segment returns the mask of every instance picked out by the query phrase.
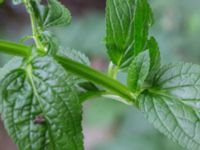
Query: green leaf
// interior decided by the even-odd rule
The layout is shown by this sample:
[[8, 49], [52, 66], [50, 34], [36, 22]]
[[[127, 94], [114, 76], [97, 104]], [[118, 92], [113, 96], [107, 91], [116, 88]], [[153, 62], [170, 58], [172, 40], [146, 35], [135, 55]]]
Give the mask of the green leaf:
[[152, 81], [153, 83], [153, 78], [156, 73], [160, 67], [161, 63], [160, 51], [157, 43], [154, 37], [151, 37], [147, 44], [147, 49], [149, 50], [151, 66], [150, 64], [150, 71], [148, 76], [147, 81], [149, 84], [153, 84]]
[[68, 48], [60, 47], [58, 53], [60, 55], [71, 59], [75, 61], [79, 62], [88, 66], [90, 66], [90, 62], [88, 58], [87, 56], [86, 58], [86, 55], [77, 50], [70, 48]]
[[15, 57], [13, 58], [6, 63], [3, 67], [4, 68], [0, 68], [0, 81], [11, 71], [14, 69], [19, 68], [22, 63], [22, 58], [18, 57]]
[[43, 16], [43, 26], [46, 28], [57, 26], [64, 26], [68, 25], [71, 21], [71, 15], [68, 9], [59, 2], [60, 1], [54, 0], [49, 0], [49, 1], [46, 12], [45, 16]]
[[[22, 63], [22, 59], [19, 57], [16, 57], [12, 58], [9, 62], [8, 60], [7, 64], [4, 65], [3, 68], [0, 68], [0, 82], [1, 84], [1, 80], [5, 78], [9, 72], [10, 73], [13, 69], [19, 68]], [[2, 112], [3, 106], [1, 99], [0, 102], [0, 114]]]
[[153, 22], [151, 9], [148, 4], [146, 0], [128, 0], [124, 1], [120, 0], [107, 0], [106, 17], [106, 44], [108, 51], [108, 53], [111, 59], [114, 64], [123, 68], [124, 67], [128, 66], [133, 58], [135, 54], [135, 56], [145, 49], [146, 43], [148, 39], [148, 30], [152, 23]]
[[41, 35], [41, 39], [40, 37], [42, 45], [47, 49], [48, 53], [49, 54], [53, 55], [56, 54], [57, 50], [58, 52], [59, 46], [59, 42], [57, 38], [52, 32], [48, 31], [45, 31], [40, 33]]
[[175, 64], [172, 64], [164, 67], [158, 71], [154, 79], [154, 86], [150, 89], [142, 94], [139, 98], [139, 106], [140, 108], [151, 123], [159, 130], [171, 139], [177, 142], [181, 145], [189, 149], [194, 150], [200, 149], [200, 110], [199, 112], [200, 104], [200, 66], [187, 63], [179, 63]]
[[45, 56], [33, 59], [25, 68], [23, 67], [12, 71], [2, 80], [0, 90], [0, 99], [3, 104], [2, 119], [3, 117], [4, 124], [10, 135], [14, 140], [20, 150], [28, 150], [32, 149], [43, 150], [64, 150], [68, 149], [73, 150], [83, 150], [83, 143], [82, 138], [83, 138], [81, 126], [81, 107], [78, 98], [73, 79], [70, 74], [68, 74], [62, 66], [56, 62], [53, 58]]
[[35, 16], [36, 19], [37, 17], [38, 24], [41, 28], [46, 30], [48, 28], [58, 26], [67, 26], [71, 21], [71, 15], [68, 9], [57, 0], [49, 0], [47, 4], [45, 5], [43, 5], [39, 2], [41, 1], [31, 1], [31, 5], [33, 9], [33, 12]]
[[[58, 53], [58, 55], [68, 58], [72, 59], [73, 60], [88, 66], [90, 66], [90, 62], [88, 58], [87, 56], [86, 58], [86, 55], [77, 50], [69, 48], [60, 47]], [[83, 85], [88, 86], [84, 84], [88, 83], [87, 82], [87, 81], [83, 79], [78, 76], [74, 75], [71, 76], [73, 76], [73, 80], [76, 81], [77, 87], [79, 87], [81, 91]], [[89, 82], [89, 84], [93, 85], [93, 84]]]
[[160, 55], [160, 51], [157, 43], [154, 37], [151, 37], [147, 44], [147, 49], [149, 49], [150, 56], [151, 60], [151, 67], [150, 65], [151, 70], [155, 71], [156, 70], [160, 68], [161, 60]]
[[150, 67], [150, 62], [149, 51], [147, 51], [149, 50], [145, 51], [141, 53], [137, 56], [135, 58], [130, 65], [128, 71], [127, 83], [129, 88], [133, 91], [137, 91], [141, 89], [143, 84], [144, 84], [144, 82], [148, 75]]
[[151, 9], [147, 1], [148, 0], [137, 0], [136, 3], [135, 13], [134, 20], [134, 51], [135, 55], [139, 54], [140, 52], [144, 50], [148, 40], [148, 32], [150, 27], [152, 26], [153, 22], [153, 17]]
[[30, 6], [30, 9], [28, 6], [30, 13], [34, 15], [34, 19], [36, 26], [36, 30], [42, 46], [47, 50], [49, 54], [53, 55], [54, 54], [58, 51], [59, 47], [59, 43], [57, 37], [51, 32], [49, 30], [50, 27], [63, 26], [64, 26], [68, 25], [71, 21], [71, 16], [69, 10], [58, 1], [56, 0], [49, 0], [46, 5], [41, 4], [41, 1], [39, 0], [33, 1], [33, 0], [29, 2]]

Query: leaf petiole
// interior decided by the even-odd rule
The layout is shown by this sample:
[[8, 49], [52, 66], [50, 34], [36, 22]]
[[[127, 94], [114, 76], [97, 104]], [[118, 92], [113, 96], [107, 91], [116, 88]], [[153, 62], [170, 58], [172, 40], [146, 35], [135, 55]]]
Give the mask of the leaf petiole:
[[116, 79], [118, 73], [119, 67], [114, 65], [111, 61], [108, 68], [108, 76], [114, 79]]

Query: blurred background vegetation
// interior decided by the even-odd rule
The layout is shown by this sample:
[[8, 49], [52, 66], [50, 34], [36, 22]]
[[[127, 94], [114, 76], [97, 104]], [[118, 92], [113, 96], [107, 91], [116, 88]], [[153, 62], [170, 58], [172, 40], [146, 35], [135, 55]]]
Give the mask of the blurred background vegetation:
[[[164, 136], [155, 130], [138, 111], [133, 108], [111, 100], [99, 98], [100, 99], [90, 100], [84, 104], [84, 118], [83, 122], [85, 139], [85, 144], [86, 150], [185, 150], [169, 140]], [[163, 63], [168, 63], [174, 61], [182, 60], [195, 63], [200, 63], [200, 0], [150, 0], [151, 5], [155, 15], [156, 22], [150, 33], [156, 37], [162, 52], [162, 59]], [[86, 53], [90, 59], [93, 67], [100, 70], [105, 70], [108, 64], [108, 60], [104, 44], [105, 30], [105, 20], [104, 16], [105, 0], [63, 0], [62, 2], [71, 10], [73, 18], [73, 22], [68, 28], [54, 29], [59, 38], [61, 43], [66, 47], [72, 47]], [[6, 3], [0, 5], [0, 39], [18, 41], [25, 35], [29, 35], [31, 32], [29, 24], [29, 19], [23, 6], [13, 6], [10, 0], [6, 0]], [[16, 149], [14, 145], [8, 137], [1, 122], [0, 129], [0, 150], [14, 150]], [[2, 66], [5, 62], [9, 60], [10, 56], [0, 54], [0, 65]], [[124, 80], [124, 75], [120, 74], [118, 78], [123, 82]]]

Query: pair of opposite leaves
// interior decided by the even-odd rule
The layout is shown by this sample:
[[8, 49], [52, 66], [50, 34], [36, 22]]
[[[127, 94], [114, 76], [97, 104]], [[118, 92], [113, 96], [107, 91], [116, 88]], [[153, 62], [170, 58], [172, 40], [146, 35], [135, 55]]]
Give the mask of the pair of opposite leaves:
[[[191, 150], [200, 150], [200, 115], [199, 111], [200, 105], [200, 66], [187, 63], [179, 63], [167, 65], [163, 67], [160, 67], [160, 53], [154, 37], [149, 39], [148, 34], [148, 29], [153, 25], [153, 20], [151, 8], [146, 0], [107, 0], [106, 19], [106, 44], [108, 51], [108, 53], [113, 63], [122, 69], [126, 68], [128, 65], [128, 76], [127, 83], [130, 89], [139, 95], [137, 101], [138, 108], [143, 112], [150, 122], [154, 124], [154, 126], [171, 139], [177, 142], [184, 147], [186, 147]], [[149, 83], [147, 86], [145, 82]]]

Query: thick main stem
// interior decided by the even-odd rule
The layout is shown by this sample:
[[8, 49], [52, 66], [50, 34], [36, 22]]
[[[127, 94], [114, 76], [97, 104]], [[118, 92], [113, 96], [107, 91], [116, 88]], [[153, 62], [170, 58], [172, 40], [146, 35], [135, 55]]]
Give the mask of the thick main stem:
[[63, 66], [67, 70], [84, 78], [97, 84], [107, 88], [109, 90], [115, 94], [120, 96], [130, 102], [133, 102], [135, 98], [136, 98], [134, 94], [130, 92], [130, 90], [125, 86], [116, 80], [103, 74], [102, 73], [87, 66], [80, 63], [74, 61], [68, 58], [57, 55], [55, 57]]
[[[112, 93], [117, 95], [121, 97], [127, 101], [127, 103], [134, 103], [135, 99], [136, 99], [136, 95], [131, 92], [130, 91], [128, 88], [116, 80], [113, 79], [104, 74], [85, 65], [78, 62], [74, 61], [70, 59], [59, 55], [54, 55], [55, 59], [68, 71], [90, 81], [102, 86]], [[23, 45], [10, 42], [0, 41], [0, 51], [5, 53], [26, 57], [31, 55], [31, 47], [25, 46]]]
[[20, 44], [13, 43], [6, 41], [0, 40], [0, 52], [1, 52], [17, 56], [27, 57], [31, 55], [31, 49], [33, 49], [29, 46], [25, 46]]

